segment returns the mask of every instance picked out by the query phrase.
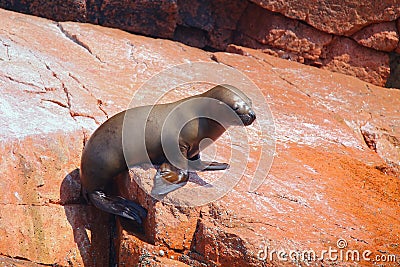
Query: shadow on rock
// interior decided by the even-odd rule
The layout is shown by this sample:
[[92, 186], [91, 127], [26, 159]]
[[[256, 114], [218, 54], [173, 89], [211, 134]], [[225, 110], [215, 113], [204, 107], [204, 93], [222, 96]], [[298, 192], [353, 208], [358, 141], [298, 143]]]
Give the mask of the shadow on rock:
[[[131, 235], [134, 235], [142, 241], [151, 243], [151, 240], [149, 240], [148, 234], [152, 232], [153, 226], [152, 222], [155, 216], [155, 206], [158, 201], [154, 199], [149, 195], [139, 186], [135, 180], [130, 178], [129, 172], [123, 172], [115, 177], [115, 184], [116, 188], [113, 188], [114, 193], [132, 201], [138, 203], [148, 211], [147, 216], [144, 220], [142, 225], [138, 224], [134, 221], [126, 219], [121, 217], [117, 217], [120, 226]], [[143, 168], [144, 170], [148, 170], [148, 168]]]
[[60, 188], [60, 195], [61, 203], [64, 207], [66, 217], [73, 230], [74, 239], [80, 252], [84, 266], [86, 267], [93, 266], [109, 266], [110, 236], [110, 223], [112, 219], [112, 216], [99, 210], [94, 207], [87, 204], [81, 194], [81, 187], [79, 173], [79, 169], [75, 169], [67, 175], [64, 178]]

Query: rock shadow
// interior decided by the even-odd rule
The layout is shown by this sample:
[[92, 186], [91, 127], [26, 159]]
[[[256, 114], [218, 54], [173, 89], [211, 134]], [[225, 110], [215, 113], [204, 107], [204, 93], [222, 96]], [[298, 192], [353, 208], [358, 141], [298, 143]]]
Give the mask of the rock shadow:
[[110, 262], [110, 246], [111, 242], [110, 238], [111, 224], [114, 218], [109, 214], [103, 212], [88, 204], [81, 194], [81, 186], [79, 173], [79, 169], [75, 169], [65, 176], [60, 187], [60, 199], [65, 211], [66, 217], [73, 230], [74, 240], [79, 250], [83, 263], [85, 267], [98, 266], [109, 266]]

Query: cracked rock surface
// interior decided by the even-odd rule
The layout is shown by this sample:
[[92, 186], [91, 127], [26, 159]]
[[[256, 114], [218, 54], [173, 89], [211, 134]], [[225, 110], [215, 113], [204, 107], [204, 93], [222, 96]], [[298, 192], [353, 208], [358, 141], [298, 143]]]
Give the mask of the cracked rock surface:
[[[81, 197], [78, 169], [84, 143], [94, 130], [109, 117], [126, 108], [140, 85], [159, 72], [178, 64], [200, 61], [213, 62], [234, 68], [247, 75], [261, 90], [273, 114], [276, 131], [276, 150], [273, 165], [262, 186], [254, 192], [248, 192], [250, 177], [245, 175], [234, 189], [222, 198], [210, 204], [195, 208], [181, 208], [155, 201], [135, 185], [132, 176], [119, 183], [121, 192], [139, 202], [149, 210], [149, 216], [145, 223], [145, 234], [133, 235], [124, 221], [118, 222], [115, 242], [120, 265], [185, 266], [292, 266], [293, 262], [283, 262], [276, 258], [264, 261], [258, 259], [257, 254], [265, 243], [272, 250], [300, 251], [312, 249], [317, 252], [337, 247], [337, 240], [345, 239], [349, 249], [396, 256], [398, 262], [400, 255], [400, 91], [376, 86], [351, 77], [275, 58], [256, 50], [231, 45], [229, 49], [235, 53], [211, 53], [170, 41], [138, 36], [115, 29], [70, 22], [58, 23], [36, 17], [0, 10], [0, 152], [0, 266], [39, 266], [56, 264], [62, 266], [108, 266], [110, 249], [109, 216], [85, 204]], [[327, 263], [347, 267], [346, 262], [317, 260], [299, 263], [317, 266]], [[259, 155], [254, 143], [250, 155], [249, 173], [257, 167], [256, 161]], [[152, 170], [144, 170], [138, 175], [148, 175]], [[221, 148], [227, 145], [220, 141]]]

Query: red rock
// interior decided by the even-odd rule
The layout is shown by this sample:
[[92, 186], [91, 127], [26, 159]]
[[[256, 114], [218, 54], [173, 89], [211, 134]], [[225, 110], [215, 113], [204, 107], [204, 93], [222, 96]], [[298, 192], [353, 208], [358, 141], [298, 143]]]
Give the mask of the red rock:
[[363, 80], [377, 85], [384, 86], [390, 74], [389, 62], [389, 58], [388, 54], [363, 47], [357, 45], [357, 43], [350, 39], [345, 37], [337, 38], [329, 45], [324, 49], [324, 53], [321, 57], [323, 66], [322, 68], [356, 77]]
[[7, 8], [17, 11], [38, 16], [60, 21], [76, 21], [87, 22], [87, 6], [86, 1], [80, 0], [54, 1], [49, 2], [33, 1], [21, 0], [19, 1], [5, 1], [6, 3], [1, 3], [1, 6]]
[[[254, 39], [265, 48], [279, 49], [287, 53], [291, 53], [303, 58], [296, 61], [304, 62], [304, 58], [311, 61], [315, 61], [319, 59], [322, 49], [331, 42], [333, 36], [317, 30], [298, 21], [292, 20], [283, 16], [282, 15], [265, 10], [254, 4], [249, 4], [242, 16], [238, 26], [238, 31], [244, 35]], [[239, 44], [243, 43], [240, 35], [236, 38], [235, 43]], [[254, 48], [260, 48], [258, 47], [250, 46]]]
[[[23, 258], [41, 264], [78, 265], [83, 263], [88, 264], [108, 264], [108, 254], [106, 248], [108, 245], [108, 230], [104, 220], [100, 220], [105, 223], [103, 224], [94, 223], [94, 215], [98, 215], [97, 210], [87, 214], [87, 207], [83, 207], [78, 205], [65, 205], [64, 207], [52, 204], [36, 206], [31, 204], [23, 205], [1, 204], [0, 217], [2, 220], [0, 228], [1, 238], [0, 250], [2, 254], [10, 257]], [[90, 219], [85, 216], [93, 216]]]
[[394, 21], [385, 23], [373, 24], [364, 28], [353, 35], [352, 38], [362, 45], [368, 47], [381, 51], [389, 52], [393, 51], [397, 48], [399, 41], [399, 35]]
[[[236, 37], [238, 38], [238, 39], [243, 46], [258, 49], [264, 53], [272, 56], [277, 57], [291, 61], [293, 61], [301, 63], [305, 63], [306, 61], [304, 57], [297, 54], [296, 53], [288, 52], [284, 50], [276, 48], [267, 48], [270, 47], [266, 45], [262, 45], [253, 39], [245, 35], [241, 34], [240, 35]], [[227, 47], [226, 52], [232, 53], [236, 53], [241, 54], [241, 49], [236, 49], [241, 46], [231, 44]], [[313, 64], [318, 64], [317, 62], [313, 62]]]
[[[248, 72], [259, 84], [263, 84], [264, 92], [270, 96], [272, 108], [276, 113], [277, 133], [280, 140], [276, 150], [279, 156], [274, 159], [274, 165], [264, 185], [254, 193], [247, 192], [249, 181], [245, 179], [223, 198], [203, 208], [192, 242], [191, 250], [183, 253], [197, 261], [219, 266], [258, 266], [262, 263], [255, 256], [265, 242], [270, 249], [305, 250], [312, 249], [318, 253], [329, 248], [337, 248], [336, 242], [341, 238], [345, 238], [349, 248], [361, 250], [372, 249], [377, 253], [382, 249], [398, 255], [396, 248], [390, 249], [382, 243], [382, 236], [394, 242], [398, 238], [391, 227], [398, 224], [393, 216], [388, 228], [382, 227], [381, 221], [394, 212], [398, 212], [398, 202], [395, 197], [383, 199], [373, 193], [382, 185], [381, 193], [385, 192], [396, 197], [400, 184], [395, 176], [386, 176], [379, 168], [380, 164], [384, 164], [375, 152], [368, 148], [360, 131], [363, 127], [361, 121], [371, 121], [371, 106], [380, 106], [389, 101], [395, 106], [399, 92], [395, 90], [387, 90], [385, 95], [381, 95], [382, 89], [359, 81], [353, 78], [318, 70], [271, 58], [260, 52], [243, 48], [243, 54], [248, 55], [248, 59], [223, 53], [215, 53], [215, 61], [242, 69], [257, 63], [265, 67], [258, 69], [257, 73]], [[397, 119], [398, 111], [379, 108], [386, 114], [372, 118], [374, 126], [380, 124], [383, 129], [398, 132], [399, 128], [387, 122]], [[123, 232], [124, 244], [135, 244], [136, 239]], [[378, 200], [385, 201], [386, 212], [379, 215], [375, 210], [381, 210]], [[268, 83], [275, 86], [267, 86], [262, 77], [269, 77]], [[275, 258], [272, 264], [282, 266], [281, 262]], [[143, 175], [143, 177], [153, 177], [154, 171]], [[326, 231], [308, 229], [309, 225]], [[392, 142], [390, 146], [395, 150], [396, 142]], [[371, 217], [371, 212], [382, 217]], [[372, 234], [374, 228], [381, 233]], [[381, 154], [384, 159], [390, 161], [390, 158]], [[299, 237], [299, 232], [309, 234]], [[156, 210], [150, 210], [150, 218]], [[311, 90], [309, 82], [315, 83]], [[376, 137], [383, 142], [386, 138]], [[326, 81], [320, 77], [330, 77]], [[166, 219], [171, 218], [163, 212]], [[369, 105], [365, 106], [366, 97]], [[201, 177], [208, 177], [205, 172]]]
[[318, 6], [314, 1], [300, 1], [290, 0], [286, 1], [266, 0], [256, 1], [252, 0], [252, 2], [262, 7], [274, 12], [278, 12], [290, 18], [304, 21], [308, 24], [324, 32], [331, 33], [337, 35], [345, 35], [349, 36], [353, 34], [364, 27], [376, 22], [387, 21], [394, 21], [400, 16], [400, 8], [397, 4], [390, 0], [365, 2], [346, 0], [338, 2], [326, 1], [318, 2]]
[[146, 172], [138, 168], [133, 169], [130, 177], [122, 175], [119, 178], [119, 190], [124, 197], [131, 199], [142, 204], [148, 211], [148, 217], [145, 223], [144, 228], [146, 235], [146, 239], [151, 243], [157, 245], [167, 245], [170, 250], [176, 250], [181, 251], [190, 249], [192, 239], [199, 217], [199, 208], [175, 207], [175, 206], [156, 201], [141, 188], [137, 184], [134, 177], [139, 175], [145, 177], [146, 175], [153, 176], [156, 174], [154, 168]]
[[400, 141], [397, 137], [392, 135], [390, 130], [383, 128], [377, 128], [372, 125], [368, 122], [366, 124], [360, 127], [361, 133], [366, 143], [369, 147], [375, 151], [383, 158], [384, 158], [387, 163], [392, 166], [400, 166]]
[[17, 259], [2, 257], [0, 257], [0, 266], [5, 267], [9, 266], [18, 267], [37, 267], [42, 266], [28, 261]]
[[186, 258], [181, 256], [183, 255], [172, 250], [167, 249], [165, 246], [161, 246], [157, 245], [155, 246], [145, 242], [128, 232], [120, 228], [120, 238], [118, 248], [119, 253], [118, 258], [119, 266], [139, 266], [143, 265], [148, 266], [175, 266], [179, 267], [192, 266], [194, 265], [187, 265], [181, 261]]
[[[231, 43], [233, 38], [233, 34], [236, 29], [238, 20], [239, 20], [245, 8], [248, 3], [244, 0], [232, 1], [219, 0], [217, 1], [200, 1], [196, 2], [186, 1], [182, 1], [178, 2], [179, 16], [177, 23], [178, 27], [177, 29], [178, 33], [183, 29], [179, 28], [182, 27], [204, 31], [208, 40], [207, 44], [199, 47], [205, 47], [206, 45], [215, 49], [225, 49], [227, 45]], [[192, 37], [190, 32], [186, 36], [180, 36], [179, 40], [191, 43]]]
[[172, 38], [176, 26], [177, 12], [177, 4], [175, 0], [155, 1], [145, 1], [126, 3], [122, 3], [119, 1], [86, 1], [78, 0], [42, 2], [43, 1], [30, 1], [22, 0], [22, 1], [7, 3], [0, 3], [0, 7], [47, 18], [59, 21], [69, 21], [90, 22], [106, 26], [118, 28], [133, 32], [139, 32], [146, 35], [156, 36], [166, 38]]
[[[243, 173], [230, 168], [228, 181], [241, 178], [237, 185], [223, 197], [199, 208], [180, 207], [156, 201], [131, 181], [136, 177], [119, 176], [120, 193], [133, 198], [149, 210], [143, 233], [138, 233], [131, 222], [119, 220], [116, 237], [117, 259], [121, 266], [148, 262], [154, 266], [203, 266], [207, 265], [228, 266], [291, 266], [292, 262], [283, 262], [275, 257], [264, 261], [257, 258], [260, 251], [267, 247], [271, 250], [313, 250], [317, 252], [336, 247], [339, 239], [346, 239], [348, 249], [369, 250], [375, 255], [399, 255], [399, 199], [400, 185], [398, 168], [400, 131], [399, 122], [400, 91], [378, 87], [355, 78], [271, 57], [261, 51], [234, 46], [242, 55], [226, 53], [211, 53], [170, 41], [132, 35], [119, 30], [78, 23], [54, 23], [47, 20], [0, 10], [0, 124], [1, 128], [0, 189], [0, 254], [6, 257], [22, 258], [29, 262], [69, 266], [108, 266], [110, 216], [84, 204], [79, 193], [79, 181], [77, 175], [83, 144], [98, 125], [108, 117], [127, 107], [138, 87], [161, 71], [176, 65], [200, 61], [215, 62], [215, 68], [237, 69], [258, 86], [260, 95], [250, 92], [260, 121], [266, 110], [259, 105], [267, 101], [274, 117], [275, 129], [261, 136], [266, 143], [276, 138], [276, 148], [271, 172], [265, 171], [266, 179], [255, 192], [248, 189], [260, 158], [260, 142], [253, 142], [261, 134], [254, 125], [249, 128], [249, 157], [242, 162], [244, 148], [240, 144], [230, 147], [226, 135], [215, 145], [220, 157], [247, 166]], [[183, 73], [171, 71], [165, 80], [146, 85], [143, 99], [135, 100], [134, 105], [142, 105], [159, 96], [159, 89]], [[354, 61], [358, 54], [353, 50], [345, 50], [344, 45], [356, 44], [352, 39], [335, 40], [327, 55], [333, 58], [342, 56]], [[172, 91], [166, 98], [172, 100], [206, 89], [211, 84], [189, 84]], [[156, 170], [136, 168], [136, 175], [151, 180]], [[347, 266], [348, 261], [311, 261], [313, 265], [332, 264]], [[213, 181], [216, 173], [204, 172], [197, 175], [205, 181]], [[203, 70], [209, 77], [226, 75], [213, 68]], [[183, 187], [167, 196], [183, 194]], [[198, 73], [190, 71], [187, 78], [196, 78]], [[193, 178], [184, 188], [195, 185]], [[379, 61], [375, 57], [358, 59]], [[199, 200], [199, 195], [191, 195], [192, 200]], [[232, 74], [228, 79], [242, 79]], [[364, 260], [359, 265], [368, 265]]]
[[[150, 36], [173, 39], [191, 46], [203, 48], [209, 51], [226, 50], [231, 44], [245, 46], [262, 50], [267, 54], [302, 63], [348, 74], [380, 86], [385, 85], [399, 87], [396, 77], [396, 66], [378, 65], [388, 60], [389, 54], [385, 54], [378, 64], [368, 64], [361, 67], [359, 62], [348, 61], [345, 57], [332, 64], [328, 58], [328, 67], [322, 51], [330, 50], [333, 37], [337, 38], [352, 37], [362, 46], [386, 52], [400, 51], [398, 31], [393, 27], [400, 15], [400, 8], [390, 1], [361, 3], [348, 0], [335, 3], [328, 1], [320, 1], [316, 7], [314, 2], [282, 1], [271, 0], [253, 1], [238, 0], [234, 1], [221, 0], [215, 1], [181, 1], [171, 0], [123, 2], [110, 0], [104, 1], [80, 1], [57, 1], [45, 2], [37, 1], [0, 1], [0, 7], [62, 21], [71, 21], [88, 22], [121, 29]], [[356, 49], [361, 57], [382, 57], [381, 53], [366, 52], [352, 45], [351, 49]], [[79, 44], [82, 36], [77, 39], [65, 32], [66, 36]], [[389, 68], [393, 70], [389, 78]]]
[[177, 0], [147, 1], [142, 1], [124, 2], [111, 0], [107, 0], [102, 2], [101, 7], [101, 25], [112, 27], [117, 27], [132, 32], [141, 33], [147, 35], [165, 38], [172, 38], [175, 29], [177, 17]]
[[[175, 56], [182, 52], [182, 48], [169, 42], [174, 47], [163, 55], [149, 52], [154, 50], [149, 42], [144, 43], [132, 36], [119, 30], [109, 29], [103, 33], [100, 27], [70, 23], [56, 24], [47, 20], [1, 10], [0, 59], [0, 86], [3, 93], [0, 98], [1, 106], [1, 141], [0, 149], [3, 156], [0, 161], [3, 193], [0, 198], [1, 214], [0, 254], [23, 258], [45, 264], [76, 265], [89, 264], [95, 260], [102, 266], [108, 265], [108, 234], [104, 234], [105, 229], [101, 230], [103, 218], [108, 221], [108, 217], [98, 213], [86, 213], [89, 218], [85, 218], [86, 205], [81, 206], [79, 182], [68, 174], [74, 175], [80, 164], [80, 157], [84, 143], [92, 131], [109, 116], [127, 107], [131, 98], [137, 79], [144, 80], [162, 66], [184, 62], [185, 58]], [[104, 45], [111, 35], [119, 39], [119, 44], [106, 48]], [[210, 58], [207, 54], [195, 52], [185, 60]], [[156, 65], [147, 65], [146, 58], [158, 58]], [[163, 41], [154, 40], [153, 46], [158, 48]], [[14, 240], [26, 240], [17, 243]], [[19, 27], [14, 27], [17, 20]], [[15, 218], [19, 219], [17, 224]]]
[[[320, 67], [341, 73], [354, 76], [377, 85], [384, 86], [389, 78], [390, 68], [387, 54], [366, 49], [355, 44], [343, 37], [335, 37], [337, 41], [332, 42], [333, 36], [309, 26], [296, 20], [290, 19], [279, 14], [268, 11], [254, 4], [249, 4], [238, 24], [238, 33], [235, 39], [235, 43], [252, 48], [260, 49], [267, 54]], [[370, 26], [355, 34], [353, 37], [361, 45], [384, 51], [393, 51], [396, 47], [398, 43], [398, 35], [393, 23], [381, 23], [380, 26]], [[379, 32], [375, 36], [371, 31]], [[370, 36], [369, 40], [366, 36]], [[231, 51], [229, 47], [227, 51]]]

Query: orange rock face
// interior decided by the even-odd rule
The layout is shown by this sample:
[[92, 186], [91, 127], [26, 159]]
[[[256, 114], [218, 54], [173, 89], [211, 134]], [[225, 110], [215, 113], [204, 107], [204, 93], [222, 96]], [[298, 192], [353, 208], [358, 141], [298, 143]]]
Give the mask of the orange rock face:
[[254, 48], [260, 48], [276, 50], [277, 55], [284, 57], [285, 52], [295, 57], [294, 60], [304, 63], [304, 61], [313, 62], [318, 60], [324, 47], [332, 41], [332, 36], [301, 23], [278, 14], [265, 10], [254, 4], [250, 4], [245, 11], [239, 23], [238, 29], [242, 34], [237, 37], [236, 42], [246, 44], [246, 40], [253, 39], [258, 43], [258, 46], [250, 43], [248, 46], [257, 46]]
[[252, 1], [270, 10], [281, 13], [288, 17], [302, 20], [320, 30], [338, 35], [351, 35], [356, 31], [375, 22], [396, 20], [400, 14], [400, 8], [391, 1], [367, 2], [369, 3], [356, 2], [348, 0], [334, 1], [327, 1], [319, 2], [317, 7], [314, 2], [299, 2], [292, 0], [280, 1], [272, 0]]
[[323, 64], [322, 68], [333, 71], [357, 77], [366, 81], [373, 83], [377, 82], [383, 85], [389, 77], [390, 71], [387, 67], [389, 64], [389, 55], [385, 53], [376, 51], [363, 47], [358, 46], [356, 42], [349, 38], [338, 38], [333, 40], [331, 44], [327, 47], [321, 57]]
[[[206, 52], [171, 41], [133, 35], [119, 30], [72, 22], [60, 23], [0, 9], [0, 121], [1, 129], [0, 189], [0, 266], [35, 266], [39, 264], [70, 266], [108, 266], [112, 257], [122, 266], [254, 266], [331, 265], [348, 266], [356, 262], [361, 266], [383, 263], [394, 266], [400, 261], [400, 148], [400, 91], [376, 86], [356, 78], [279, 59], [259, 51], [237, 46], [229, 47], [238, 54]], [[265, 171], [263, 184], [254, 191], [249, 190], [253, 173], [267, 163], [260, 161], [260, 144], [251, 142], [259, 133], [255, 125], [249, 126], [249, 156], [243, 173], [233, 170], [225, 172], [233, 179], [239, 179], [235, 187], [220, 198], [200, 207], [181, 207], [152, 199], [134, 180], [138, 177], [151, 179], [156, 170], [135, 168], [130, 175], [122, 174], [116, 178], [120, 193], [138, 202], [149, 211], [142, 231], [131, 222], [118, 219], [116, 228], [112, 230], [113, 218], [86, 204], [81, 195], [78, 171], [82, 150], [87, 139], [95, 129], [110, 116], [128, 107], [139, 87], [158, 73], [176, 65], [201, 61], [240, 71], [258, 87], [262, 98], [252, 99], [254, 103], [266, 102], [272, 112], [275, 130], [262, 136], [264, 142], [274, 138], [276, 146], [271, 171]], [[239, 144], [229, 145], [227, 136], [216, 142], [219, 156], [235, 161], [241, 156], [232, 152], [244, 150]], [[214, 173], [203, 172], [184, 187], [190, 187], [202, 181], [212, 181]], [[148, 89], [141, 100], [131, 104], [139, 106], [158, 96], [157, 91]], [[176, 89], [170, 99], [181, 98], [202, 87], [195, 84], [191, 90]], [[337, 48], [325, 57], [333, 64], [338, 56], [353, 52]], [[348, 251], [361, 253], [359, 261], [342, 258]], [[301, 258], [298, 253], [312, 251], [320, 258]], [[168, 74], [171, 81], [180, 76], [180, 72]], [[256, 105], [258, 116], [267, 112]], [[189, 72], [188, 78], [196, 80], [197, 74]], [[373, 73], [378, 78], [384, 75], [385, 71]], [[326, 254], [320, 257], [323, 251], [331, 251], [331, 255]], [[357, 43], [349, 38], [348, 43]]]
[[384, 51], [389, 52], [393, 51], [397, 48], [399, 41], [399, 37], [397, 28], [395, 22], [388, 22], [386, 23], [374, 24], [366, 27], [356, 33], [353, 37], [358, 43], [366, 47], [373, 48], [379, 51]]
[[[83, 1], [70, 0], [66, 1], [0, 1], [0, 7], [60, 21], [68, 21], [87, 22], [120, 29], [149, 36], [173, 39], [189, 45], [210, 50], [218, 50], [223, 51], [232, 44], [259, 49], [270, 55], [328, 69], [332, 71], [354, 76], [365, 81], [381, 86], [400, 88], [400, 83], [395, 70], [399, 64], [391, 64], [386, 60], [393, 51], [399, 52], [399, 23], [400, 9], [397, 2], [385, 0], [364, 2], [347, 0], [337, 1], [324, 0], [317, 3], [313, 1], [275, 0], [256, 1], [252, 0], [185, 1], [167, 0], [131, 2], [124, 2], [107, 0], [103, 1]], [[372, 58], [371, 62], [367, 62], [360, 67], [356, 57], [350, 61], [346, 58], [336, 57], [334, 64], [327, 63], [323, 55], [334, 49], [342, 50], [333, 40], [348, 43], [347, 36], [358, 42], [351, 45], [352, 52], [358, 56]], [[379, 56], [385, 58], [374, 63]], [[389, 79], [389, 69], [393, 73]], [[375, 73], [382, 73], [377, 78]]]

